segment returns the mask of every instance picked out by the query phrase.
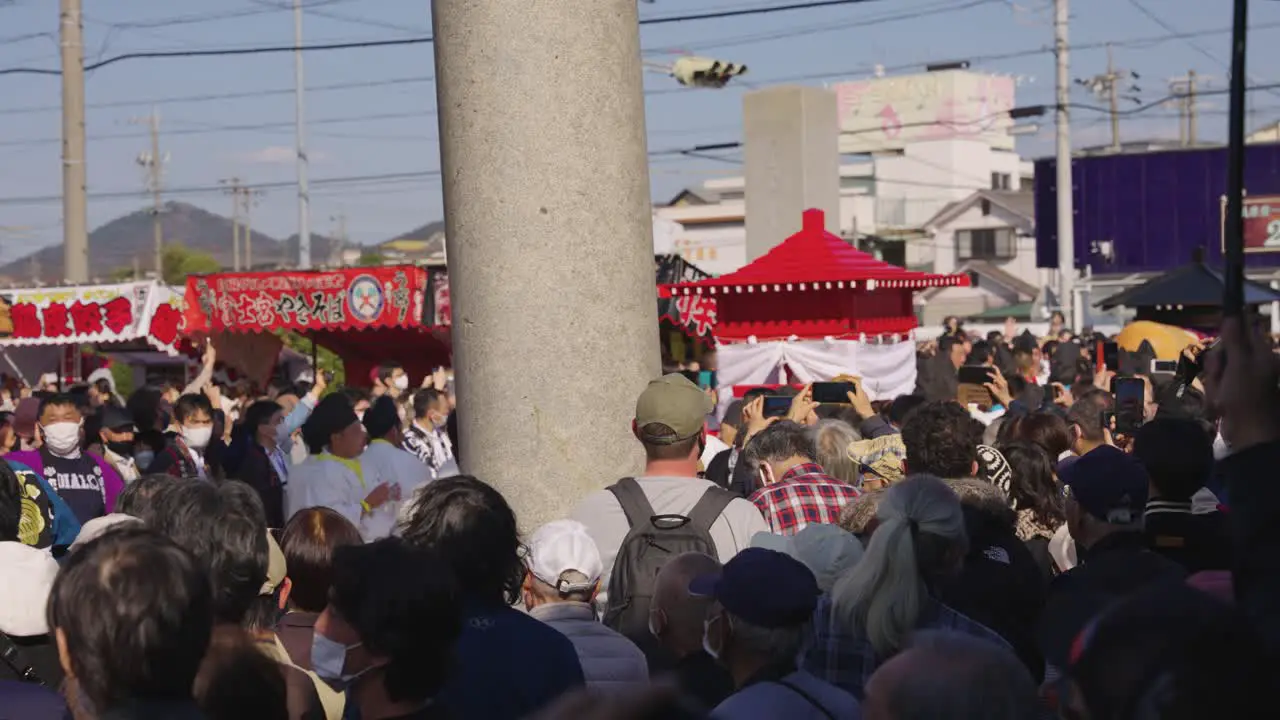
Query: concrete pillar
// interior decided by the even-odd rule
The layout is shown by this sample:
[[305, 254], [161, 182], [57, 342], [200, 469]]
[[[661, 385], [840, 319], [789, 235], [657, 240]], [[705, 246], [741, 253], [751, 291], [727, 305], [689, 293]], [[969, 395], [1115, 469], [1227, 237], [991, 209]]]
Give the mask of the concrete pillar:
[[824, 211], [827, 231], [840, 235], [839, 125], [835, 92], [820, 88], [795, 86], [780, 86], [747, 93], [743, 100], [744, 117], [746, 236], [747, 262], [754, 260], [800, 229], [802, 212], [813, 207]]
[[453, 332], [463, 469], [500, 489], [515, 508], [523, 531], [565, 516], [586, 493], [640, 470], [644, 456], [630, 431], [637, 395], [660, 370], [651, 212], [636, 0], [559, 0], [553, 3], [514, 3], [491, 0], [433, 0], [440, 147], [453, 312]]

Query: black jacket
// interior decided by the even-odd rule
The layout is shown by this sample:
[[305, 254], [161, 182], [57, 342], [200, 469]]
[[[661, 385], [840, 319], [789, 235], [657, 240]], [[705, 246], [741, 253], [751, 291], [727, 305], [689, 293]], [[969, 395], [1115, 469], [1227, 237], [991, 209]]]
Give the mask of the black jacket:
[[722, 451], [713, 457], [704, 470], [704, 475], [706, 479], [713, 482], [720, 487], [728, 489], [730, 482], [730, 466], [729, 462], [734, 450], [732, 449]]
[[1144, 521], [1147, 544], [1149, 549], [1181, 565], [1191, 574], [1207, 570], [1229, 570], [1231, 566], [1230, 542], [1226, 516], [1219, 512], [1196, 515], [1192, 513], [1191, 502], [1175, 502], [1153, 499], [1147, 505]]
[[266, 514], [268, 528], [283, 528], [286, 521], [285, 513], [284, 484], [286, 479], [279, 476], [265, 449], [255, 442], [250, 441], [241, 460], [236, 478], [252, 487], [262, 500]]
[[1227, 518], [1232, 544], [1232, 567], [1236, 606], [1253, 621], [1273, 660], [1280, 659], [1280, 614], [1275, 611], [1280, 605], [1280, 535], [1275, 531], [1280, 525], [1280, 485], [1275, 482], [1276, 469], [1280, 464], [1280, 442], [1272, 442], [1236, 453], [1219, 464], [1228, 486], [1231, 503]]
[[1035, 637], [1036, 622], [1045, 600], [1045, 586], [1040, 569], [1027, 547], [1015, 534], [1016, 515], [1006, 507], [976, 508], [966, 497], [963, 509], [970, 547], [961, 574], [936, 585], [934, 592], [943, 603], [1000, 634], [1011, 646], [1037, 681], [1043, 678], [1044, 665]]
[[1168, 559], [1147, 549], [1145, 536], [1137, 531], [1116, 533], [1102, 539], [1087, 550], [1077, 546], [1079, 565], [1056, 577], [1050, 584], [1048, 598], [1039, 622], [1037, 636], [1047, 662], [1059, 668], [1066, 668], [1071, 647], [1080, 631], [1100, 612], [1114, 602], [1159, 582], [1186, 579], [1186, 570]]

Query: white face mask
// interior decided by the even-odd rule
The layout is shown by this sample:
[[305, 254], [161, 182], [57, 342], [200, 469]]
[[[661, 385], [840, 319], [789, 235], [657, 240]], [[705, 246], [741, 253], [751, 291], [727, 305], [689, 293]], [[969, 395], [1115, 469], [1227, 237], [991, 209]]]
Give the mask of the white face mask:
[[81, 423], [71, 422], [56, 422], [42, 427], [45, 445], [53, 455], [61, 457], [71, 456], [78, 451], [80, 443]]
[[714, 620], [723, 618], [718, 617], [712, 619], [704, 620], [704, 633], [702, 641], [702, 645], [704, 652], [714, 660], [719, 660], [720, 656], [720, 650], [713, 648], [709, 640], [709, 632], [711, 624]]
[[154, 461], [154, 452], [148, 451], [134, 453], [133, 459], [138, 470], [145, 472]]
[[311, 657], [312, 669], [320, 678], [330, 683], [348, 684], [368, 670], [349, 675], [343, 675], [347, 655], [350, 650], [360, 647], [362, 643], [345, 646], [317, 632], [313, 632], [313, 637]]
[[187, 446], [196, 450], [202, 450], [208, 447], [212, 437], [212, 426], [194, 427], [188, 427], [184, 426], [182, 429], [182, 437]]
[[401, 375], [394, 378], [392, 382], [393, 387], [401, 391], [407, 390], [409, 385], [409, 378], [405, 375]]

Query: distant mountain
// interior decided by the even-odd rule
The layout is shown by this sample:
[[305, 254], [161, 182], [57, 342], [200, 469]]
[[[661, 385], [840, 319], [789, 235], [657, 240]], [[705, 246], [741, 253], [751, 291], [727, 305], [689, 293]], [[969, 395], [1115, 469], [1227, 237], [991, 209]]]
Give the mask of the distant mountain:
[[[112, 220], [92, 231], [89, 236], [90, 277], [104, 282], [118, 270], [132, 268], [136, 261], [145, 272], [154, 266], [154, 235], [151, 210], [143, 209]], [[228, 269], [233, 266], [233, 225], [231, 219], [187, 203], [171, 202], [163, 206], [162, 227], [164, 243], [180, 243], [190, 249], [208, 253]], [[64, 277], [62, 244], [45, 248], [0, 267], [0, 274], [19, 284], [37, 279], [50, 284], [60, 284]], [[294, 265], [297, 251], [296, 236], [285, 242], [254, 230], [251, 239], [252, 263], [255, 269]], [[331, 241], [327, 237], [312, 235], [312, 256], [316, 265], [328, 262]]]

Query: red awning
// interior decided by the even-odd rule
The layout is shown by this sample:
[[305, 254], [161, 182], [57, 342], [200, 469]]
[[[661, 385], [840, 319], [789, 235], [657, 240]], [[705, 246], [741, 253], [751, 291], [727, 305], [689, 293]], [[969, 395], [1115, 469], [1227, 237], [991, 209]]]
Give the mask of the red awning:
[[847, 241], [825, 230], [824, 212], [811, 208], [803, 213], [802, 229], [753, 262], [734, 272], [711, 279], [663, 286], [663, 296], [737, 293], [748, 292], [779, 292], [850, 288], [923, 289], [932, 287], [965, 286], [970, 285], [968, 275], [943, 275], [910, 271], [880, 260], [851, 246]]

